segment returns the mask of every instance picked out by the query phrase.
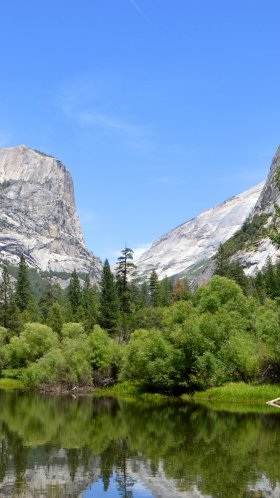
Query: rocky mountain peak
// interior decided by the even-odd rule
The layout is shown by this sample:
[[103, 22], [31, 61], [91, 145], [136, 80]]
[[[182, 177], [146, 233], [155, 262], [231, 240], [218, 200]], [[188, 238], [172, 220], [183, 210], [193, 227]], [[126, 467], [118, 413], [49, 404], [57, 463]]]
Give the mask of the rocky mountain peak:
[[98, 279], [101, 271], [101, 262], [86, 249], [80, 223], [75, 204], [72, 178], [70, 173], [60, 160], [41, 152], [21, 145], [13, 148], [0, 148], [0, 200], [1, 204], [0, 221], [0, 258], [8, 261], [12, 264], [17, 264], [21, 253], [25, 254], [29, 266], [45, 271], [64, 272], [71, 272], [75, 269], [79, 272], [89, 272], [94, 279]]

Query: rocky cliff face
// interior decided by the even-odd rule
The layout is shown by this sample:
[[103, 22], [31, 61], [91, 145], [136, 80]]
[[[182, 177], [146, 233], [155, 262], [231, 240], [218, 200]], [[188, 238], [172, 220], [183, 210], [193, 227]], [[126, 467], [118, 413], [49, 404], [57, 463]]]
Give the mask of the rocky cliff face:
[[206, 263], [216, 252], [220, 244], [225, 242], [240, 228], [255, 206], [262, 191], [264, 184], [262, 183], [232, 198], [220, 205], [212, 209], [205, 211], [195, 218], [181, 225], [164, 236], [154, 243], [149, 250], [144, 253], [136, 263], [139, 275], [145, 276], [149, 276], [152, 270], [156, 270], [160, 279], [182, 273], [189, 275], [194, 274], [200, 269], [204, 268]]
[[[268, 237], [258, 238], [244, 250], [238, 251], [233, 258], [239, 261], [243, 267], [246, 274], [249, 275], [254, 275], [257, 271], [262, 270], [269, 258], [273, 264], [279, 259], [280, 253]], [[276, 182], [276, 172], [280, 164], [280, 148], [279, 146], [273, 158], [268, 176], [257, 202], [251, 214], [252, 219], [256, 214], [260, 214], [264, 213], [268, 215], [267, 228], [272, 224], [275, 208], [274, 209], [275, 204], [280, 206], [280, 192]]]
[[94, 281], [98, 280], [101, 272], [101, 261], [86, 249], [74, 200], [73, 182], [70, 173], [60, 161], [41, 152], [30, 149], [25, 146], [20, 146], [13, 148], [0, 148], [0, 259], [9, 261], [13, 266], [18, 264], [20, 254], [24, 254], [29, 266], [45, 271], [71, 273], [74, 269], [82, 273], [90, 273]]

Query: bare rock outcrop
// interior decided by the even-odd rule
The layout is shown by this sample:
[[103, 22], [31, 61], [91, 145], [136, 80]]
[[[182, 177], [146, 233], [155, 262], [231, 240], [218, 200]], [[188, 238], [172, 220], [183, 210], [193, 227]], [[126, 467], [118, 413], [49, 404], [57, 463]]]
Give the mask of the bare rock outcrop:
[[13, 265], [17, 265], [21, 254], [25, 255], [27, 262], [30, 267], [49, 272], [63, 272], [70, 273], [75, 269], [81, 273], [90, 273], [93, 280], [98, 281], [101, 273], [101, 262], [85, 246], [79, 219], [75, 205], [73, 184], [71, 174], [61, 162], [55, 158], [38, 151], [29, 148], [24, 145], [12, 148], [0, 148], [0, 260], [6, 260]]
[[139, 275], [148, 277], [153, 269], [156, 270], [160, 279], [180, 274], [196, 275], [203, 271], [204, 268], [209, 266], [209, 260], [216, 252], [219, 246], [231, 237], [242, 225], [253, 209], [258, 199], [264, 184], [262, 183], [228, 200], [222, 204], [203, 212], [191, 220], [179, 226], [165, 235], [155, 242], [152, 245], [136, 262]]

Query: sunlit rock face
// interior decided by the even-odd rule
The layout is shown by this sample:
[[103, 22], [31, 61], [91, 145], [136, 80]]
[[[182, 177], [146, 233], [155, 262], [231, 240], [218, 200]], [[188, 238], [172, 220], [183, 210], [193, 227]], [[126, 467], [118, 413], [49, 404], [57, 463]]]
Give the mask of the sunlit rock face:
[[[233, 257], [241, 263], [247, 275], [254, 275], [257, 271], [262, 270], [269, 260], [274, 264], [280, 258], [280, 251], [272, 243], [270, 239], [268, 237], [264, 238], [259, 238], [245, 251], [240, 251]], [[280, 148], [279, 146], [273, 158], [267, 179], [262, 190], [258, 200], [251, 214], [252, 218], [256, 214], [268, 213], [267, 228], [268, 228], [272, 225], [275, 209], [275, 204], [280, 206], [280, 192], [276, 182], [276, 172], [280, 164]]]
[[12, 148], [0, 148], [0, 155], [0, 258], [6, 260], [12, 264], [17, 266], [21, 253], [25, 255], [29, 266], [45, 271], [64, 272], [71, 273], [74, 269], [82, 273], [90, 273], [94, 281], [99, 280], [101, 272], [101, 262], [85, 246], [79, 219], [75, 206], [73, 184], [70, 172], [66, 168], [59, 160], [38, 151], [22, 146]]
[[152, 245], [150, 249], [143, 254], [136, 263], [138, 269], [139, 275], [148, 277], [153, 269], [155, 269], [160, 279], [187, 272], [192, 269], [196, 271], [204, 267], [206, 262], [217, 252], [218, 247], [232, 236], [240, 228], [255, 206], [258, 199], [261, 193], [264, 183], [262, 183], [228, 200], [222, 204], [214, 208], [206, 210], [196, 217], [176, 228], [162, 237]]

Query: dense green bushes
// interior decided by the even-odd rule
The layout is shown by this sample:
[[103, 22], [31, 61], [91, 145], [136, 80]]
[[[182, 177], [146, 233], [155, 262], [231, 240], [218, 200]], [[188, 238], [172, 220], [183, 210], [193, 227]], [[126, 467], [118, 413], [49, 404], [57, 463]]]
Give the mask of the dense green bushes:
[[256, 381], [261, 380], [265, 370], [279, 358], [279, 350], [278, 343], [280, 338], [278, 318], [279, 312], [276, 303], [269, 301], [262, 307], [251, 297], [246, 297], [236, 283], [223, 277], [214, 277], [209, 284], [197, 290], [193, 299], [193, 304], [189, 302], [179, 302], [166, 309], [163, 321], [164, 327], [160, 330], [138, 330], [132, 334], [130, 341], [126, 348], [125, 356], [121, 374], [122, 378], [136, 381], [146, 387], [166, 391], [179, 387], [192, 389], [205, 388], [218, 385], [231, 380]]
[[[68, 389], [78, 386], [102, 386], [121, 380], [135, 382], [146, 390], [169, 392], [203, 389], [232, 381], [258, 382], [267, 381], [280, 381], [280, 305], [277, 295], [279, 268], [269, 264], [264, 273], [248, 286], [241, 287], [233, 279], [215, 275], [211, 281], [191, 294], [186, 283], [182, 281], [173, 282], [167, 279], [159, 282], [154, 272], [150, 284], [133, 281], [126, 281], [126, 299], [130, 306], [125, 310], [120, 307], [116, 284], [107, 261], [104, 271], [101, 291], [93, 287], [87, 277], [83, 288], [75, 271], [67, 293], [49, 285], [45, 295], [39, 302], [30, 297], [22, 312], [16, 303], [7, 269], [3, 269], [5, 278], [0, 287], [0, 371], [7, 369], [16, 371], [27, 387], [49, 389], [59, 386]], [[24, 301], [18, 292], [17, 302]], [[23, 274], [25, 279], [29, 276], [25, 268]], [[220, 267], [224, 263], [221, 252]]]
[[96, 375], [101, 383], [103, 376], [116, 377], [120, 363], [120, 356], [119, 347], [99, 326], [95, 326], [91, 334], [86, 334], [81, 324], [77, 323], [70, 323], [64, 324], [60, 336], [47, 326], [37, 323], [29, 323], [24, 326], [23, 332], [18, 336], [13, 336], [7, 345], [7, 331], [1, 327], [0, 333], [1, 349], [0, 359], [2, 367], [15, 369], [22, 368], [20, 376], [27, 388], [48, 388], [59, 386], [70, 388], [76, 385], [92, 385]]

